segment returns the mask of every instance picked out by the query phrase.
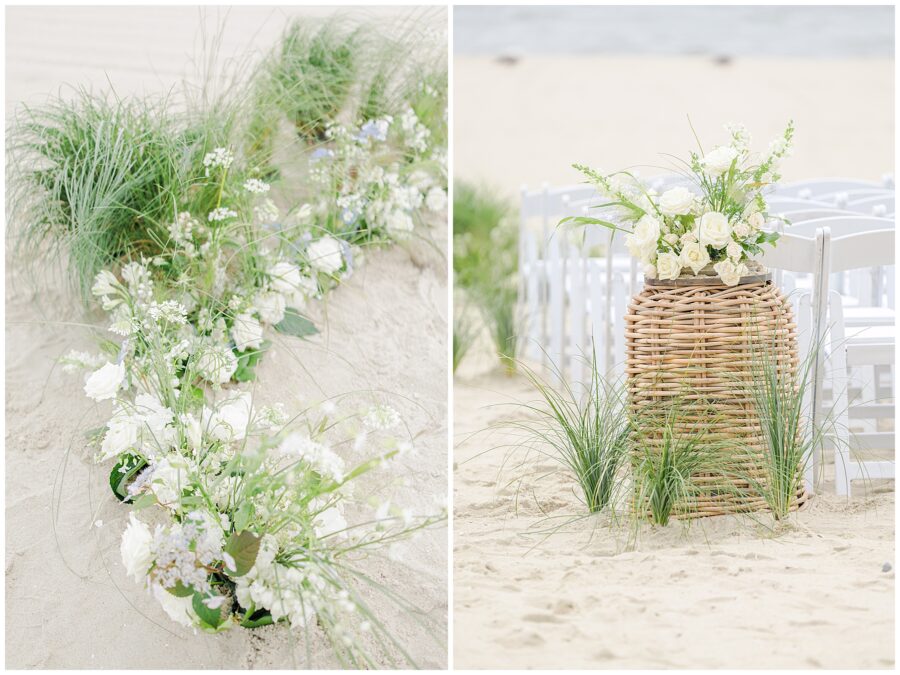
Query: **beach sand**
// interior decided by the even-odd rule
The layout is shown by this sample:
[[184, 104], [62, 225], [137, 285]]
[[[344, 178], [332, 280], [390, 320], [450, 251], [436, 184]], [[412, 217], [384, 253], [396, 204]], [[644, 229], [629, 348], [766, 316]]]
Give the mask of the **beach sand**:
[[[308, 655], [304, 635], [276, 625], [250, 631], [236, 628], [219, 635], [196, 634], [171, 622], [154, 599], [124, 574], [118, 544], [130, 510], [113, 501], [107, 483], [108, 467], [94, 466], [84, 454], [84, 432], [100, 425], [109, 411], [84, 397], [81, 376], [64, 374], [53, 362], [70, 349], [92, 349], [91, 328], [101, 328], [98, 315], [86, 316], [57, 275], [47, 271], [30, 280], [19, 262], [6, 252], [6, 666], [12, 668], [247, 668], [340, 667], [319, 629], [311, 630]], [[346, 283], [309, 309], [322, 334], [305, 341], [276, 334], [252, 387], [259, 403], [282, 401], [289, 412], [335, 395], [368, 390], [398, 410], [414, 438], [414, 452], [364, 480], [356, 496], [395, 494], [394, 503], [418, 513], [434, 513], [447, 494], [446, 288], [447, 240], [445, 224], [437, 223], [425, 233], [432, 243], [418, 240], [368, 253], [367, 262]], [[65, 29], [58, 8], [42, 15], [53, 50], [36, 61], [7, 59], [8, 93], [31, 101], [64, 81], [102, 83], [102, 68], [111, 63], [116, 87], [137, 92], [144, 82], [168, 80], [149, 70], [151, 63], [173, 64], [165, 55], [175, 51], [182, 60], [190, 48], [178, 39], [195, 32], [197, 12], [172, 8], [173, 15], [195, 22], [190, 28], [161, 19], [158, 8], [133, 9], [121, 39], [122, 53], [116, 60], [99, 50], [96, 60], [83, 47], [90, 34]], [[367, 593], [372, 608], [420, 667], [445, 668], [447, 663], [447, 532], [437, 526], [393, 550], [391, 556], [370, 556], [357, 566], [419, 607], [433, 627], [434, 638], [423, 627], [423, 617], [406, 613], [384, 597]], [[121, 25], [122, 10], [93, 9], [93, 20], [113, 32]], [[28, 46], [20, 33], [37, 25], [34, 10], [16, 9], [27, 19], [18, 32], [7, 22], [11, 43]], [[251, 19], [269, 20], [267, 10], [236, 9], [245, 32]]]
[[[484, 335], [456, 372], [454, 400], [454, 658], [458, 668], [742, 668], [891, 667], [894, 662], [894, 482], [884, 482], [850, 501], [835, 496], [830, 488], [774, 532], [763, 524], [725, 517], [645, 531], [635, 546], [628, 546], [628, 536], [601, 527], [597, 518], [583, 519], [572, 480], [547, 458], [517, 450], [521, 436], [487, 428], [527, 415], [522, 409], [501, 404], [537, 400], [522, 377], [501, 374]], [[784, 163], [785, 179], [838, 176], [878, 179], [893, 166], [893, 63], [876, 60], [825, 61], [740, 59], [723, 66], [701, 58], [525, 57], [513, 66], [485, 58], [455, 58], [455, 177], [488, 184], [515, 201], [520, 185], [571, 184], [579, 180], [569, 164], [578, 161], [612, 170], [640, 164], [661, 164], [663, 168], [642, 168], [643, 176], [664, 172], [668, 164], [660, 151], [684, 156], [693, 146], [687, 113], [707, 145], [721, 142], [721, 122], [744, 121], [762, 147], [793, 117], [798, 127], [795, 155]]]

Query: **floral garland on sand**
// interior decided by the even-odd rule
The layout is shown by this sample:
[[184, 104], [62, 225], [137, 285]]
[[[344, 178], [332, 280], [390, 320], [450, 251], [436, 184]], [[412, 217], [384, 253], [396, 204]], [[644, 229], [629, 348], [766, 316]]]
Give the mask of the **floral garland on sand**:
[[660, 194], [644, 185], [631, 173], [624, 171], [606, 175], [583, 165], [574, 165], [607, 201], [595, 208], [608, 210], [609, 220], [586, 217], [570, 217], [562, 221], [585, 225], [594, 224], [626, 232], [625, 242], [630, 254], [642, 262], [645, 277], [671, 281], [685, 274], [715, 273], [728, 286], [736, 285], [750, 270], [751, 258], [761, 253], [763, 245], [772, 245], [778, 240], [778, 233], [763, 230], [768, 218], [764, 189], [779, 179], [779, 164], [791, 151], [794, 128], [790, 121], [781, 137], [771, 142], [766, 153], [759, 157], [750, 152], [751, 137], [743, 125], [725, 125], [731, 141], [706, 153], [692, 152], [682, 174], [691, 187], [676, 186]]
[[[372, 633], [384, 644], [398, 645], [355, 589], [353, 582], [366, 576], [352, 564], [365, 551], [384, 549], [446, 518], [446, 505], [436, 498], [434, 513], [415, 514], [384, 499], [359, 503], [351, 491], [356, 480], [414, 449], [399, 433], [403, 423], [395, 409], [378, 403], [341, 413], [333, 400], [289, 418], [282, 405], [256, 406], [250, 393], [230, 385], [255, 379], [254, 369], [269, 343], [264, 336], [270, 328], [303, 338], [317, 330], [300, 312], [363, 264], [363, 246], [409, 237], [426, 212], [440, 213], [446, 210], [446, 152], [431, 145], [428, 132], [409, 107], [402, 116], [328, 128], [329, 144], [312, 152], [310, 173], [318, 193], [287, 220], [268, 196], [270, 186], [249, 169], [240, 169], [230, 148], [216, 148], [204, 156], [206, 178], [219, 184], [217, 207], [205, 214], [178, 212], [168, 226], [158, 254], [125, 262], [118, 271], [102, 270], [91, 290], [109, 316], [109, 330], [121, 339], [100, 341], [106, 356], [73, 351], [61, 360], [66, 370], [88, 369], [84, 392], [96, 402], [112, 401], [112, 416], [95, 438], [97, 462], [114, 462], [109, 483], [116, 497], [141, 513], [155, 506], [154, 526], [132, 513], [120, 546], [127, 574], [146, 587], [174, 621], [215, 633], [237, 624], [250, 628], [279, 621], [301, 630], [315, 620], [325, 629], [339, 657], [351, 665], [375, 665], [359, 635]], [[361, 525], [347, 525], [346, 506], [369, 513]], [[242, 179], [225, 181], [236, 170]], [[348, 466], [347, 456], [360, 456]]]

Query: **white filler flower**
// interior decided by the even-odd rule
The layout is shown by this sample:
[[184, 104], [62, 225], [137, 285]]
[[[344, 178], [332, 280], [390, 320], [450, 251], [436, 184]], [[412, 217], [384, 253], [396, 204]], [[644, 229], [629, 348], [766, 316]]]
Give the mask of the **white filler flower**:
[[109, 362], [91, 374], [83, 388], [87, 396], [96, 401], [108, 400], [114, 398], [124, 382], [126, 372], [123, 364], [115, 364]]

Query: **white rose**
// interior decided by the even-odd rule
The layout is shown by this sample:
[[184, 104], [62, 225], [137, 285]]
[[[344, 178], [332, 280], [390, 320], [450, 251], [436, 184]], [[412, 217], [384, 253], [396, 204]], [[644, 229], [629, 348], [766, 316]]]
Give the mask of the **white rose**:
[[647, 213], [638, 220], [630, 234], [626, 236], [625, 243], [632, 255], [642, 260], [647, 260], [652, 259], [653, 255], [656, 251], [661, 229], [659, 221]]
[[431, 211], [436, 212], [442, 212], [447, 206], [447, 196], [444, 190], [440, 187], [435, 186], [429, 190], [425, 198], [426, 207]]
[[87, 396], [96, 401], [100, 401], [114, 398], [121, 387], [125, 379], [126, 371], [123, 364], [114, 364], [108, 361], [104, 366], [93, 372], [87, 380], [84, 386], [84, 390]]
[[242, 392], [219, 404], [214, 413], [204, 407], [203, 418], [203, 425], [208, 434], [216, 440], [226, 441], [241, 440], [246, 437], [247, 431], [251, 421], [252, 399], [250, 392]]
[[649, 263], [644, 266], [643, 271], [644, 277], [652, 279], [656, 278], [656, 269], [655, 265]]
[[726, 247], [726, 253], [728, 257], [736, 262], [739, 261], [743, 254], [743, 249], [740, 244], [734, 241], [730, 241]]
[[709, 263], [710, 259], [706, 246], [702, 246], [695, 241], [689, 241], [683, 245], [680, 257], [683, 266], [691, 268], [695, 275], [699, 274], [702, 269]]
[[700, 220], [697, 237], [700, 244], [712, 246], [717, 249], [724, 248], [731, 239], [731, 235], [732, 229], [726, 216], [721, 213], [712, 211], [703, 215]]
[[131, 512], [130, 521], [123, 533], [120, 546], [121, 557], [127, 574], [139, 582], [146, 576], [151, 565], [152, 561], [150, 546], [153, 537], [149, 527], [144, 523], [140, 521]]
[[733, 231], [735, 235], [742, 239], [750, 235], [750, 227], [746, 222], [741, 221], [735, 225]]
[[189, 628], [199, 620], [192, 605], [192, 596], [178, 597], [169, 592], [159, 584], [153, 584], [152, 589], [153, 594], [171, 620]]
[[396, 238], [405, 238], [414, 228], [414, 222], [410, 214], [398, 209], [394, 209], [386, 219], [386, 228], [389, 233]]
[[282, 261], [275, 264], [268, 269], [271, 287], [276, 291], [283, 294], [288, 295], [296, 291], [302, 284], [302, 275], [299, 267], [286, 261]]
[[310, 264], [313, 268], [330, 275], [334, 274], [344, 265], [341, 243], [336, 239], [330, 236], [326, 235], [307, 246], [307, 253]]
[[273, 325], [281, 322], [285, 315], [286, 303], [284, 296], [278, 292], [262, 292], [257, 294], [254, 301], [254, 306], [261, 320], [269, 324]]
[[695, 233], [692, 231], [685, 233], [681, 235], [680, 240], [683, 245], [693, 242], [697, 241]]
[[141, 423], [136, 421], [129, 415], [120, 411], [108, 422], [108, 428], [101, 445], [99, 461], [103, 461], [114, 458], [128, 450], [134, 448], [138, 441], [138, 431]]
[[235, 317], [232, 329], [232, 337], [238, 350], [243, 351], [250, 349], [256, 349], [260, 347], [262, 343], [264, 335], [263, 327], [257, 319], [249, 313], [245, 312]]
[[714, 269], [725, 285], [732, 286], [738, 284], [740, 280], [747, 272], [747, 267], [743, 264], [736, 264], [732, 261], [727, 259], [714, 264]]
[[673, 246], [679, 242], [679, 236], [673, 233], [668, 233], [663, 238], [669, 245]]
[[758, 211], [749, 216], [748, 221], [749, 225], [752, 230], [758, 230], [762, 228], [765, 224], [765, 218], [762, 213], [758, 212]]
[[201, 351], [196, 362], [196, 367], [200, 376], [209, 382], [216, 384], [223, 384], [229, 382], [237, 369], [238, 361], [232, 350], [225, 346], [208, 346]]
[[678, 278], [681, 272], [681, 264], [678, 256], [672, 253], [667, 252], [658, 254], [656, 264], [656, 268], [659, 279], [664, 280], [672, 280]]
[[714, 178], [723, 174], [729, 170], [734, 160], [737, 156], [737, 152], [734, 148], [727, 146], [720, 146], [703, 157], [701, 161], [706, 174]]
[[684, 215], [689, 214], [693, 206], [694, 200], [694, 195], [687, 189], [683, 187], [675, 187], [663, 193], [659, 200], [659, 207], [663, 214], [671, 216]]

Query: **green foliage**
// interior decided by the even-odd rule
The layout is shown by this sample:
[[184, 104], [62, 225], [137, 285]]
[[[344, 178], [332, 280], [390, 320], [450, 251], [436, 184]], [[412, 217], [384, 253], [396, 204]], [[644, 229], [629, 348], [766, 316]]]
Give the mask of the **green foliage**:
[[134, 478], [147, 464], [143, 458], [131, 455], [124, 455], [113, 467], [109, 476], [109, 483], [115, 497], [120, 501], [126, 502], [131, 501], [127, 488], [130, 483]]
[[467, 297], [475, 304], [488, 327], [498, 354], [510, 370], [515, 366], [518, 327], [520, 323], [517, 313], [517, 290], [515, 284], [518, 263], [517, 231], [511, 220], [512, 208], [507, 201], [486, 189], [458, 181], [454, 184], [454, 271], [456, 284], [466, 291]]

